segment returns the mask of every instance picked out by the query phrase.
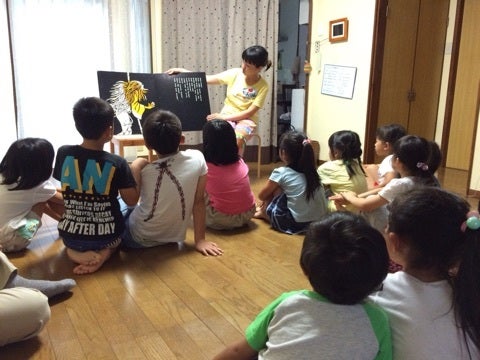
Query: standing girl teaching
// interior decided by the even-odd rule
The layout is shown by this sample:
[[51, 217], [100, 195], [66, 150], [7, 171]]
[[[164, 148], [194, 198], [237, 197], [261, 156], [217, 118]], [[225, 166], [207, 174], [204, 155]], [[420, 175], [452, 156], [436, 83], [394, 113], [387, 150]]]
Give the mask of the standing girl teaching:
[[[207, 75], [206, 80], [208, 85], [227, 85], [227, 91], [222, 110], [218, 113], [212, 113], [207, 116], [208, 121], [216, 119], [224, 120], [229, 122], [235, 130], [239, 155], [243, 156], [245, 146], [258, 124], [258, 110], [263, 107], [269, 89], [267, 81], [262, 77], [261, 72], [270, 68], [273, 63], [269, 60], [267, 51], [264, 47], [257, 45], [249, 47], [242, 52], [242, 63], [240, 68], [233, 68], [214, 75]], [[179, 68], [172, 68], [166, 71], [169, 75], [181, 72], [190, 72], [190, 70]]]

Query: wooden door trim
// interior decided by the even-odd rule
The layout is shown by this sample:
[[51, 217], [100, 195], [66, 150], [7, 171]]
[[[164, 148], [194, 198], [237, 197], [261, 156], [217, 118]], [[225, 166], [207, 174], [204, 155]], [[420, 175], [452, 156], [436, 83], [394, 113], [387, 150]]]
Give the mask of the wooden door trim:
[[372, 58], [370, 70], [370, 81], [368, 94], [367, 113], [365, 136], [365, 141], [363, 145], [364, 151], [364, 163], [370, 163], [374, 162], [375, 154], [374, 144], [375, 140], [378, 121], [378, 114], [380, 95], [380, 91], [382, 76], [385, 41], [385, 34], [386, 32], [388, 0], [377, 0], [376, 3], [374, 23], [372, 51]]
[[[309, 10], [308, 31], [306, 48], [305, 61], [310, 62], [310, 58], [311, 50], [310, 48], [312, 43], [312, 20], [313, 4], [313, 0], [309, 0]], [[305, 134], [307, 127], [308, 105], [308, 100], [309, 96], [308, 95], [309, 91], [310, 75], [309, 73], [305, 73], [304, 99], [304, 116], [303, 127]], [[300, 64], [300, 71], [303, 71], [305, 64]]]
[[[470, 189], [471, 180], [472, 174], [473, 163], [475, 151], [475, 146], [477, 139], [477, 131], [474, 131], [473, 134], [471, 154], [469, 163], [470, 163], [469, 169], [468, 170], [467, 181], [468, 187], [467, 191], [467, 195], [471, 195], [473, 194], [480, 198], [480, 191]], [[474, 129], [478, 129], [478, 120], [480, 113], [480, 82], [479, 82], [477, 94], [476, 114], [474, 122]]]
[[[460, 46], [461, 33], [463, 21], [464, 4], [465, 0], [457, 0], [456, 14], [455, 19], [454, 32], [452, 46], [452, 50], [450, 66], [445, 108], [444, 121], [442, 132], [442, 137], [441, 146], [443, 157], [441, 166], [445, 167], [447, 157], [449, 138], [449, 134], [451, 126], [455, 88], [458, 65]], [[471, 171], [471, 167], [470, 165], [468, 172], [468, 178], [470, 182]], [[471, 165], [474, 156], [471, 157], [470, 164]], [[471, 153], [473, 154], [473, 148]]]

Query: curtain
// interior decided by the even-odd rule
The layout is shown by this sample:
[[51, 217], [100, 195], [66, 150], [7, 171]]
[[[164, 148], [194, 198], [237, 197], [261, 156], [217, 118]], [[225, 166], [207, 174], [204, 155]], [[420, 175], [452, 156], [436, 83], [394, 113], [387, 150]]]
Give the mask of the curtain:
[[[241, 52], [249, 46], [258, 44], [266, 48], [273, 63], [273, 67], [262, 73], [269, 84], [270, 91], [264, 106], [259, 113], [259, 122], [257, 131], [261, 138], [262, 145], [271, 148], [271, 144], [276, 144], [276, 70], [275, 62], [277, 51], [278, 15], [278, 0], [231, 0], [227, 1], [211, 0], [198, 1], [194, 0], [162, 0], [162, 9], [161, 26], [162, 32], [161, 43], [162, 61], [161, 66], [163, 71], [173, 67], [182, 67], [195, 71], [203, 71], [209, 74], [214, 74], [233, 67], [241, 67]], [[216, 112], [220, 111], [225, 96], [226, 88], [222, 86], [209, 86], [209, 92], [211, 111]], [[187, 144], [198, 144], [202, 142], [201, 133], [197, 132], [185, 133]], [[269, 152], [269, 156], [262, 155], [262, 162], [269, 162], [273, 158]]]
[[15, 94], [17, 109], [17, 117], [18, 137], [42, 137], [48, 139], [57, 148], [62, 145], [79, 143], [81, 139], [74, 126], [72, 115], [72, 107], [77, 100], [83, 97], [99, 95], [97, 77], [97, 70], [140, 72], [151, 72], [149, 0], [7, 0], [11, 36]]

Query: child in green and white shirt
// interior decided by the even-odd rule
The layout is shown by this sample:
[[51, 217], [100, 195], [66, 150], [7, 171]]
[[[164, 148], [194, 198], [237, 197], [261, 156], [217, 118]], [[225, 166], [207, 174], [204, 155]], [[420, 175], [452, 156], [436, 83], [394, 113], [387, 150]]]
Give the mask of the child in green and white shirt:
[[230, 345], [213, 359], [251, 359], [258, 354], [258, 359], [303, 359], [307, 358], [330, 359], [392, 359], [391, 336], [387, 316], [381, 308], [365, 301], [366, 297], [380, 286], [387, 273], [389, 259], [384, 239], [380, 232], [373, 228], [360, 216], [347, 212], [335, 212], [327, 215], [319, 221], [311, 224], [304, 240], [300, 261], [303, 270], [314, 290], [303, 290], [284, 293], [264, 309], [246, 329], [245, 338], [236, 343]]

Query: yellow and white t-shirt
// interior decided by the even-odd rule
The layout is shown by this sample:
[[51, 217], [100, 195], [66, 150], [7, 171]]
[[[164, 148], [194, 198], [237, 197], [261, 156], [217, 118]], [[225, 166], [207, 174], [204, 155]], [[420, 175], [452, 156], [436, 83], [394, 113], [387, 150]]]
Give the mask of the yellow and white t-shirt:
[[[223, 72], [218, 75], [221, 84], [227, 85], [227, 91], [223, 109], [221, 111], [222, 114], [231, 114], [246, 110], [253, 104], [260, 108], [262, 108], [268, 92], [268, 85], [265, 79], [261, 76], [255, 84], [251, 85], [246, 84], [244, 75], [241, 68], [233, 68]], [[250, 119], [257, 122], [258, 118], [258, 112]]]

